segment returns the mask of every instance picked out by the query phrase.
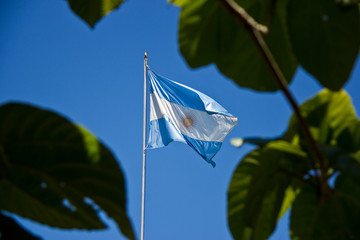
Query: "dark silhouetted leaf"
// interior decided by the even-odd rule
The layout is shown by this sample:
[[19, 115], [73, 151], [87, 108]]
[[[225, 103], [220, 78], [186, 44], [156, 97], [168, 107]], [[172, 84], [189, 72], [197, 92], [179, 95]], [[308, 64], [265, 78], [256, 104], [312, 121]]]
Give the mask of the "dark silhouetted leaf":
[[342, 172], [346, 172], [347, 175], [351, 177], [354, 181], [357, 181], [359, 185], [360, 183], [360, 151], [359, 149], [358, 155], [354, 154], [350, 154], [346, 155], [344, 154], [339, 156], [335, 156], [334, 160], [332, 161], [331, 162], [331, 166], [334, 170]]
[[[220, 71], [226, 76], [235, 81], [239, 86], [261, 91], [276, 91], [278, 87], [269, 69], [249, 35], [238, 21], [226, 11], [224, 7], [217, 1], [208, 0], [186, 1], [176, 1], [182, 8], [180, 16], [179, 31], [178, 35], [180, 50], [190, 67], [195, 68], [207, 65], [211, 63], [215, 63]], [[254, 18], [263, 23], [269, 24], [270, 33], [264, 38], [287, 79], [290, 81], [297, 67], [297, 63], [292, 53], [290, 44], [288, 39], [285, 19], [286, 13], [285, 0], [276, 1], [276, 6], [272, 0], [258, 1], [252, 1], [238, 0], [237, 2], [249, 12]]]
[[360, 121], [356, 119], [346, 125], [349, 126], [341, 132], [337, 139], [337, 145], [348, 152], [354, 153], [360, 150]]
[[334, 90], [339, 90], [345, 84], [349, 77], [358, 54], [360, 41], [359, 20], [359, 10], [358, 5], [351, 5], [345, 6], [341, 4], [336, 4], [335, 1], [323, 0], [314, 1], [310, 0], [302, 1], [289, 1], [288, 14], [288, 23], [289, 33], [293, 49], [300, 64], [325, 87]]
[[124, 0], [68, 0], [70, 7], [74, 12], [75, 13], [86, 22], [88, 23], [90, 27], [94, 27], [97, 22], [113, 10], [118, 8], [120, 5]]
[[98, 211], [89, 199], [116, 221], [123, 234], [129, 238], [134, 239], [132, 227], [126, 213], [126, 198], [125, 181], [121, 169], [111, 152], [89, 132], [82, 127], [75, 125], [63, 117], [50, 111], [23, 104], [10, 103], [0, 107], [0, 209], [16, 214], [53, 227], [64, 228], [93, 229], [101, 229], [105, 227], [98, 216]]
[[290, 222], [291, 236], [293, 240], [331, 240], [346, 239], [353, 240], [360, 239], [360, 229], [358, 225], [360, 213], [360, 185], [354, 182], [350, 177], [340, 174], [335, 185], [335, 189], [329, 198], [322, 201], [320, 199], [319, 192], [314, 188], [306, 186], [302, 190], [294, 202], [292, 209]]
[[40, 240], [42, 239], [34, 235], [19, 225], [15, 220], [0, 213], [0, 239], [3, 240]]

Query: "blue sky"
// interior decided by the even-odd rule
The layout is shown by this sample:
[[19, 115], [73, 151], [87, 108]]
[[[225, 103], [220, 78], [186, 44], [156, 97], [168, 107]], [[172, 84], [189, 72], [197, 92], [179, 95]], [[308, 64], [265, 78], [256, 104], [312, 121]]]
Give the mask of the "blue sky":
[[[104, 142], [115, 154], [125, 174], [127, 182], [128, 211], [137, 235], [140, 233], [141, 179], [142, 155], [143, 67], [143, 51], [149, 51], [149, 67], [159, 74], [196, 89], [212, 97], [239, 119], [239, 123], [225, 140], [222, 148], [213, 160], [218, 164], [214, 169], [189, 147], [181, 143], [172, 143], [165, 148], [147, 151], [146, 239], [183, 239], [206, 240], [232, 239], [226, 221], [226, 194], [232, 173], [242, 157], [251, 149], [247, 146], [237, 150], [229, 144], [232, 137], [256, 136], [275, 136], [283, 134], [292, 111], [281, 93], [259, 93], [238, 87], [219, 73], [213, 65], [194, 70], [189, 68], [178, 51], [177, 32], [179, 9], [167, 4], [165, 0], [130, 0], [97, 24], [94, 31], [70, 11], [66, 0], [2, 0], [0, 5], [0, 102], [21, 101], [54, 110], [83, 125]], [[101, 214], [109, 226], [109, 230], [92, 232], [54, 229], [23, 219], [19, 220], [24, 226], [45, 239], [124, 239], [112, 221]], [[290, 87], [299, 103], [303, 102], [321, 89], [318, 83], [299, 68]], [[358, 113], [360, 110], [359, 84], [360, 72], [360, 62], [359, 57], [347, 87]], [[272, 239], [288, 239], [288, 213], [280, 223]]]

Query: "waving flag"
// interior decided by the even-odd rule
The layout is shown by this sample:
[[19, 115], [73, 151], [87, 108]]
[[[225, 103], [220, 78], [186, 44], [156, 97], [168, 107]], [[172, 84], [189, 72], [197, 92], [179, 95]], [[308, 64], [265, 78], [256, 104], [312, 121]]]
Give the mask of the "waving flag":
[[191, 88], [160, 76], [156, 74], [147, 68], [147, 77], [150, 84], [150, 128], [147, 149], [159, 148], [167, 145], [173, 141], [177, 141], [185, 143], [190, 146], [208, 162], [214, 166], [216, 164], [211, 160], [219, 150], [225, 137], [237, 123], [238, 119], [230, 114], [219, 104], [211, 98], [200, 92]]

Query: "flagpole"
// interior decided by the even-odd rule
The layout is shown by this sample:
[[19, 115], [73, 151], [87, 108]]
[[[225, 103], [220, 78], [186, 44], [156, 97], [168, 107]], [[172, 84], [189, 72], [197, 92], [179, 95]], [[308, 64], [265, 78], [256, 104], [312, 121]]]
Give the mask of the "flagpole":
[[147, 94], [147, 83], [146, 78], [147, 58], [147, 53], [145, 50], [144, 57], [144, 96], [143, 117], [143, 155], [142, 176], [142, 194], [141, 215], [141, 240], [144, 240], [144, 227], [145, 207], [145, 177], [146, 157], [146, 122], [147, 118], [146, 113], [146, 108], [147, 100], [146, 102]]

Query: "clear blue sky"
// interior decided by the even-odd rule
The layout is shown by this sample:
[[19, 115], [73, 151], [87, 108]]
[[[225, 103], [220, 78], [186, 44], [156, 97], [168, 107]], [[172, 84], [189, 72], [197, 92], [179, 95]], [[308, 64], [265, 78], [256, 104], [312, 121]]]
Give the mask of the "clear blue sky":
[[[229, 144], [232, 137], [256, 136], [276, 136], [282, 134], [292, 112], [281, 93], [263, 94], [240, 88], [220, 74], [213, 65], [192, 71], [178, 52], [177, 31], [179, 9], [167, 4], [165, 0], [129, 0], [99, 23], [93, 31], [87, 25], [70, 11], [65, 0], [1, 0], [0, 6], [0, 102], [20, 101], [51, 109], [65, 115], [75, 122], [80, 123], [105, 142], [115, 154], [125, 174], [127, 182], [128, 211], [137, 235], [140, 233], [143, 87], [143, 55], [145, 50], [149, 52], [149, 66], [157, 73], [196, 89], [214, 98], [239, 119], [239, 123], [227, 137], [220, 152], [215, 156], [216, 168], [208, 164], [189, 147], [181, 143], [172, 143], [165, 148], [147, 151], [146, 240], [184, 240], [210, 240], [231, 239], [226, 220], [226, 193], [233, 172], [242, 157], [251, 149], [247, 146], [237, 150]], [[109, 230], [88, 232], [71, 230], [63, 231], [51, 228], [25, 220], [20, 221], [25, 227], [47, 240], [66, 239], [123, 239], [112, 221], [103, 216], [109, 226]], [[291, 87], [296, 99], [301, 103], [322, 88], [299, 68]], [[360, 59], [346, 88], [352, 96], [356, 110], [360, 112]], [[288, 213], [280, 223], [272, 239], [288, 239]]]

